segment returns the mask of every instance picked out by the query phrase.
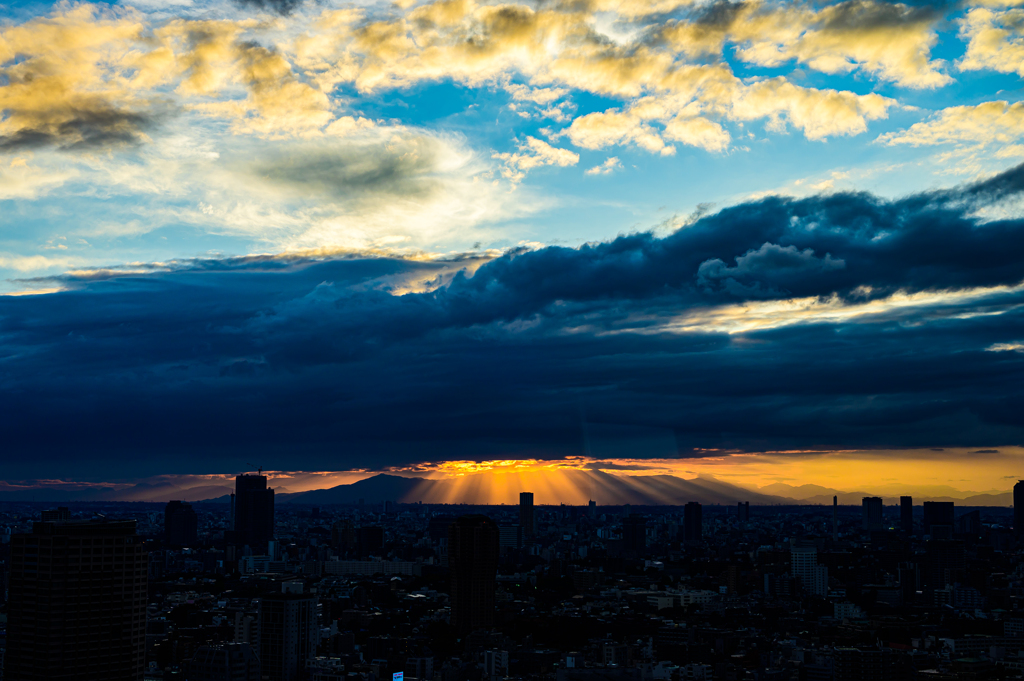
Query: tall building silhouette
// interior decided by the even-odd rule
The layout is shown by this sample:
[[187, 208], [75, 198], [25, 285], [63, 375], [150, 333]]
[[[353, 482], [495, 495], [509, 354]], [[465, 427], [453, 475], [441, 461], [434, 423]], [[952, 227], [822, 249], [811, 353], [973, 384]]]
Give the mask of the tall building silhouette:
[[791, 568], [793, 576], [799, 579], [802, 588], [806, 593], [821, 596], [826, 596], [828, 592], [828, 578], [827, 567], [817, 565], [817, 547], [812, 543], [795, 543], [791, 548]]
[[274, 490], [267, 487], [267, 477], [263, 475], [252, 475], [244, 474], [236, 477], [236, 491], [232, 498], [235, 538], [236, 545], [248, 545], [255, 551], [266, 551], [268, 541], [274, 538]]
[[4, 672], [6, 679], [14, 681], [38, 681], [56, 679], [93, 679], [107, 681], [140, 681], [144, 674], [148, 557], [138, 536], [135, 520], [63, 520], [35, 521], [32, 533], [12, 534], [7, 645]]
[[923, 505], [923, 518], [924, 532], [934, 539], [952, 539], [955, 509], [954, 502], [945, 502], [925, 501]]
[[523, 528], [524, 538], [529, 539], [534, 538], [536, 530], [534, 504], [534, 494], [531, 492], [520, 492], [520, 526]]
[[908, 535], [913, 534], [913, 500], [911, 496], [900, 496], [900, 525], [901, 531]]
[[867, 531], [875, 531], [883, 529], [883, 499], [876, 497], [864, 497], [862, 500], [862, 513], [863, 529]]
[[1013, 492], [1014, 520], [1014, 532], [1019, 536], [1024, 536], [1024, 480], [1020, 480], [1014, 485]]
[[198, 526], [197, 516], [191, 505], [180, 501], [169, 501], [165, 508], [164, 517], [165, 534], [167, 545], [174, 546], [192, 547], [196, 545], [198, 536], [197, 532]]
[[316, 594], [302, 593], [302, 581], [283, 582], [281, 593], [272, 593], [261, 597], [258, 616], [259, 644], [259, 658], [262, 676], [270, 681], [293, 681], [304, 678], [306, 662], [315, 657], [318, 637], [317, 606]]
[[750, 517], [750, 501], [746, 502], [738, 502], [737, 513], [737, 518], [739, 522], [748, 522]]
[[637, 514], [631, 514], [623, 519], [622, 536], [624, 550], [632, 552], [637, 556], [643, 556], [646, 552], [646, 533], [647, 521], [645, 517]]
[[702, 508], [701, 504], [697, 502], [691, 501], [686, 504], [684, 508], [684, 540], [687, 542], [699, 542], [703, 540]]
[[448, 561], [451, 584], [451, 623], [457, 632], [466, 633], [493, 626], [495, 609], [496, 575], [499, 557], [499, 528], [491, 519], [482, 515], [467, 515], [459, 518], [449, 526]]

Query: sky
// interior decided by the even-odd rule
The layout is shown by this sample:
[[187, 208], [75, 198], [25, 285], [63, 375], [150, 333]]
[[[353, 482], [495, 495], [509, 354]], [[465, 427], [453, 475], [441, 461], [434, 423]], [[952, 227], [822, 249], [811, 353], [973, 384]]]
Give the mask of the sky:
[[965, 491], [1004, 490], [1024, 474], [1024, 164], [1024, 4], [1010, 0], [892, 3], [857, 0], [836, 3], [682, 0], [539, 0], [535, 2], [270, 0], [144, 0], [111, 4], [18, 2], [0, 5], [0, 411], [2, 484], [33, 485], [55, 480], [121, 484], [155, 476], [222, 476], [257, 467], [337, 480], [384, 470], [457, 476], [461, 466], [491, 461], [596, 462], [618, 474], [641, 474], [712, 475], [740, 484], [931, 485]]

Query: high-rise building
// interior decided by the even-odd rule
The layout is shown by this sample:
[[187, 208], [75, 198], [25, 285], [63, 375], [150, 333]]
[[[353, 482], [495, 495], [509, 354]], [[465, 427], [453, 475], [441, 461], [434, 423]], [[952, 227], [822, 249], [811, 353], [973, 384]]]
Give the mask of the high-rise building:
[[202, 646], [198, 649], [189, 663], [187, 677], [188, 681], [261, 681], [260, 661], [248, 643], [227, 643], [225, 644]]
[[244, 474], [236, 477], [236, 490], [233, 499], [235, 542], [241, 546], [248, 545], [255, 551], [266, 551], [267, 542], [274, 538], [274, 490], [267, 487], [267, 477], [263, 475], [252, 475]]
[[913, 500], [911, 496], [900, 496], [900, 527], [902, 532], [908, 535], [913, 534]]
[[689, 542], [700, 542], [703, 538], [702, 507], [700, 503], [691, 501], [686, 504], [684, 508], [684, 541]]
[[964, 543], [960, 541], [930, 540], [926, 543], [925, 570], [923, 575], [926, 587], [931, 590], [941, 589], [950, 584], [954, 584], [964, 578], [966, 567], [966, 553]]
[[503, 552], [518, 549], [523, 546], [523, 534], [521, 526], [517, 525], [503, 525], [499, 527], [499, 542], [500, 548]]
[[519, 524], [523, 529], [524, 536], [527, 540], [531, 539], [535, 536], [536, 530], [534, 504], [534, 496], [532, 492], [520, 492], [520, 520]]
[[791, 546], [791, 571], [794, 577], [799, 578], [802, 589], [807, 593], [820, 596], [826, 596], [828, 592], [828, 584], [827, 567], [817, 565], [817, 547], [812, 543], [799, 543]]
[[1014, 485], [1013, 492], [1014, 520], [1014, 532], [1019, 536], [1024, 536], [1024, 480], [1020, 480]]
[[588, 500], [588, 517], [594, 520], [597, 516], [597, 508], [596, 501], [592, 500]]
[[300, 580], [282, 583], [282, 592], [261, 596], [258, 620], [259, 642], [259, 657], [262, 675], [271, 681], [293, 681], [302, 678], [308, 660], [315, 657], [318, 637], [317, 608], [316, 594], [303, 593]]
[[196, 546], [198, 536], [197, 531], [198, 525], [197, 516], [191, 505], [180, 501], [169, 501], [165, 508], [164, 519], [165, 535], [167, 544], [171, 546], [187, 547]]
[[141, 681], [144, 672], [148, 558], [133, 520], [62, 520], [34, 522], [33, 532], [11, 536], [11, 562], [5, 678], [16, 681], [63, 679], [101, 679], [105, 681]]
[[833, 502], [832, 525], [832, 538], [833, 542], [838, 542], [838, 499], [837, 495], [833, 495]]
[[738, 502], [737, 513], [737, 518], [739, 522], [745, 522], [749, 521], [750, 513], [750, 506], [749, 502]]
[[496, 578], [499, 554], [499, 527], [484, 515], [467, 515], [459, 518], [449, 527], [448, 560], [450, 579], [451, 624], [460, 634], [493, 627], [495, 608]]
[[647, 521], [644, 516], [636, 514], [632, 514], [623, 519], [622, 531], [623, 549], [628, 552], [632, 552], [636, 556], [643, 556], [646, 552], [646, 533]]
[[883, 502], [881, 498], [875, 497], [864, 497], [862, 500], [862, 509], [863, 529], [866, 531], [877, 531], [883, 529]]
[[953, 530], [955, 509], [954, 502], [946, 502], [924, 501], [923, 506], [923, 520], [924, 532], [934, 538], [951, 539]]

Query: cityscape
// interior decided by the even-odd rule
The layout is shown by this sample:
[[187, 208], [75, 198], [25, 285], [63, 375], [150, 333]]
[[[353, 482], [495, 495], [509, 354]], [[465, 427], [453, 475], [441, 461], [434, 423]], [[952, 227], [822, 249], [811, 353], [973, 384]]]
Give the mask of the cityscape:
[[38, 502], [6, 502], [0, 512], [0, 614], [4, 615], [3, 678], [229, 681], [483, 681], [510, 679], [573, 681], [850, 681], [924, 679], [1004, 679], [1024, 676], [1024, 479], [1012, 488], [1014, 507], [960, 507], [949, 501], [883, 503], [881, 497], [864, 497], [860, 505], [756, 506], [749, 502], [644, 506], [539, 505], [530, 491], [521, 491], [518, 505], [485, 506], [408, 503], [376, 498], [334, 505], [275, 504], [274, 480], [261, 472], [236, 476], [234, 491], [225, 501], [149, 503], [79, 502], [51, 509]]

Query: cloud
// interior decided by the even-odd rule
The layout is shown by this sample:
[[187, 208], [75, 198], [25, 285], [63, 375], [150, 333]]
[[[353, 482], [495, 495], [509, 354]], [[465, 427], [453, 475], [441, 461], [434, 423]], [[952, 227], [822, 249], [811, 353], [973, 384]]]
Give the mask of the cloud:
[[558, 166], [562, 167], [575, 166], [579, 160], [579, 154], [566, 149], [556, 148], [541, 140], [528, 135], [526, 141], [518, 145], [518, 150], [513, 153], [495, 153], [492, 157], [501, 160], [505, 163], [505, 168], [501, 174], [514, 184], [518, 184], [524, 179], [527, 172], [534, 169], [545, 166]]
[[1017, 73], [1024, 76], [1024, 40], [1019, 31], [1024, 18], [1024, 9], [1011, 9], [1000, 11], [984, 8], [972, 8], [959, 20], [961, 37], [968, 41], [967, 50], [958, 63], [959, 68], [964, 71], [991, 70], [1004, 73]]
[[986, 204], [1010, 200], [1024, 189], [1024, 167], [981, 183], [888, 200], [858, 192], [801, 198], [770, 197], [708, 214], [663, 239], [643, 232], [582, 246], [510, 251], [497, 258], [439, 260], [329, 253], [186, 261], [121, 271], [81, 272], [32, 284], [65, 288], [58, 294], [0, 298], [0, 361], [4, 365], [0, 412], [12, 477], [41, 478], [38, 460], [67, 469], [67, 475], [208, 473], [239, 468], [253, 454], [271, 468], [300, 455], [310, 468], [364, 468], [367, 460], [399, 466], [426, 460], [548, 459], [585, 453], [580, 411], [591, 424], [615, 424], [620, 431], [653, 434], [630, 458], [694, 455], [705, 450], [766, 451], [899, 448], [998, 448], [1021, 441], [1017, 404], [1024, 375], [1024, 354], [985, 350], [1024, 338], [1024, 222], [1013, 218], [980, 223], [975, 212]]
[[585, 175], [608, 175], [622, 168], [622, 165], [618, 157], [608, 157], [604, 162], [585, 171]]
[[956, 106], [943, 109], [929, 119], [915, 124], [906, 130], [881, 135], [877, 140], [888, 145], [904, 144], [914, 146], [949, 144], [963, 144], [986, 145], [993, 143], [1004, 145], [1021, 138], [1024, 133], [1024, 103], [1019, 102], [1011, 104], [1005, 101], [991, 101], [972, 106]]

